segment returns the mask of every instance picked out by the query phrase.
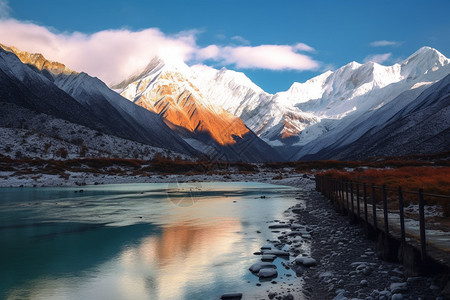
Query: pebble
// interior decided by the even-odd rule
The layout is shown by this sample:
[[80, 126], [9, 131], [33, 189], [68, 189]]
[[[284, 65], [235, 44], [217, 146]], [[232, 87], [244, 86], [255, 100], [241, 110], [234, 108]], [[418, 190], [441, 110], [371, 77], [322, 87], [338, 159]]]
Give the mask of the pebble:
[[276, 257], [276, 255], [272, 255], [266, 254], [267, 255], [262, 255], [261, 260], [265, 262], [272, 262]]
[[439, 290], [440, 289], [439, 286], [438, 286], [434, 284], [433, 283], [430, 287], [431, 290]]
[[258, 272], [258, 276], [261, 278], [267, 278], [276, 277], [278, 274], [277, 270], [274, 268], [263, 268]]
[[263, 253], [263, 255], [269, 255], [284, 256], [288, 256], [290, 255], [289, 252], [288, 252], [281, 250], [264, 250]]
[[386, 290], [379, 292], [379, 296], [381, 297], [383, 296], [388, 298], [392, 295], [391, 292], [387, 291], [389, 290]]
[[276, 265], [272, 264], [274, 263], [264, 262], [258, 262], [254, 264], [249, 268], [250, 271], [254, 273], [258, 273], [261, 269], [269, 268], [276, 269]]
[[288, 224], [276, 224], [272, 225], [268, 225], [270, 226], [267, 228], [272, 229], [277, 229], [286, 228], [290, 228], [290, 225]]
[[317, 261], [313, 258], [309, 257], [298, 257], [293, 261], [298, 265], [302, 265], [306, 267], [309, 267], [317, 265]]
[[409, 284], [412, 284], [421, 280], [421, 277], [410, 277], [407, 279], [407, 283]]
[[390, 288], [392, 294], [403, 292], [407, 291], [407, 283], [405, 282], [402, 282], [398, 283], [391, 283]]
[[347, 292], [345, 291], [347, 290], [340, 289], [336, 291], [336, 295], [337, 294], [335, 298], [332, 299], [335, 300], [345, 300], [348, 298], [345, 296]]
[[276, 295], [277, 297], [277, 293], [272, 291], [271, 292], [270, 291], [268, 295], [269, 299], [271, 299], [275, 298]]
[[403, 294], [399, 293], [395, 293], [397, 294], [393, 294], [391, 300], [403, 300]]
[[226, 293], [228, 294], [224, 294], [219, 298], [222, 300], [238, 300], [242, 299], [242, 293]]
[[283, 300], [294, 300], [294, 296], [293, 295], [289, 293], [289, 294], [283, 297]]

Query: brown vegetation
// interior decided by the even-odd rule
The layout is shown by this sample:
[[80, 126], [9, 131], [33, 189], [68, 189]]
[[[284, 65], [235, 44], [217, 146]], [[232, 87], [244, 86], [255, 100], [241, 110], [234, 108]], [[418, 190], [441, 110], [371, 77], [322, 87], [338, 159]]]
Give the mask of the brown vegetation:
[[320, 173], [317, 175], [327, 176], [348, 181], [374, 184], [378, 186], [385, 185], [392, 187], [396, 187], [401, 186], [405, 190], [415, 191], [421, 188], [427, 193], [446, 195], [450, 195], [450, 167], [440, 167], [423, 166], [419, 167], [404, 167], [388, 169], [356, 169], [353, 171], [331, 170]]
[[368, 184], [370, 190], [370, 185], [374, 184], [376, 188], [375, 193], [379, 203], [382, 198], [382, 186], [386, 185], [388, 204], [391, 209], [398, 209], [398, 187], [401, 187], [403, 191], [403, 198], [406, 205], [412, 203], [417, 205], [418, 197], [418, 190], [423, 189], [425, 204], [441, 206], [445, 217], [450, 217], [450, 198], [445, 196], [450, 196], [450, 167], [420, 166], [422, 167], [407, 167], [376, 169], [355, 169], [354, 171], [334, 170], [330, 170], [318, 173], [317, 176], [322, 176], [329, 177], [347, 182], [351, 182], [363, 184]]

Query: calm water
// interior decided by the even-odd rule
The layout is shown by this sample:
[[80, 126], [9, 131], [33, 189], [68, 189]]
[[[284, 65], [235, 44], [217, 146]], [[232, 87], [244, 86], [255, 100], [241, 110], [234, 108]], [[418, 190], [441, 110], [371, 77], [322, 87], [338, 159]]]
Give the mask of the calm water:
[[[272, 232], [267, 229], [267, 221], [282, 218], [283, 212], [298, 201], [294, 199], [295, 188], [255, 183], [195, 183], [187, 185], [167, 184], [130, 184], [91, 186], [76, 188], [0, 188], [0, 299], [217, 299], [224, 293], [233, 291], [244, 292], [247, 299], [254, 299], [258, 278], [248, 271], [248, 267], [260, 258], [252, 254], [274, 237]], [[271, 282], [262, 282], [261, 293], [266, 290]], [[280, 265], [279, 257], [274, 263]]]

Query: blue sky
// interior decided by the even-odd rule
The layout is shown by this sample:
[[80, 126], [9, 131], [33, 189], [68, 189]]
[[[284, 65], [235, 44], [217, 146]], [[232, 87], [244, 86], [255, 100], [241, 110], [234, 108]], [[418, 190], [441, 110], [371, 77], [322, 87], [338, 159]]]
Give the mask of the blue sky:
[[[0, 27], [0, 43], [12, 44], [27, 51], [38, 51], [52, 59], [58, 59], [72, 67], [85, 68], [90, 74], [104, 68], [103, 73], [94, 74], [110, 83], [139, 67], [156, 52], [148, 48], [168, 47], [190, 64], [201, 63], [219, 68], [224, 67], [244, 72], [257, 84], [270, 93], [285, 90], [295, 81], [302, 82], [329, 69], [334, 69], [353, 61], [363, 62], [373, 60], [389, 65], [406, 58], [422, 46], [432, 46], [448, 57], [450, 53], [450, 0], [407, 1], [375, 1], [354, 0], [332, 1], [247, 1], [243, 0], [201, 1], [102, 1], [16, 0], [10, 1], [0, 0], [0, 16], [3, 20], [3, 32]], [[100, 58], [94, 60], [96, 50], [110, 53], [99, 45], [114, 40], [118, 35], [122, 36], [125, 44], [135, 48], [141, 48], [135, 44], [142, 40], [145, 45], [144, 49], [132, 53], [121, 45], [111, 44], [113, 48], [120, 49], [122, 57], [103, 55], [121, 64], [130, 64], [130, 68], [115, 69], [110, 66], [103, 66]], [[81, 63], [86, 53], [76, 47], [88, 49], [94, 58]], [[38, 42], [39, 36], [52, 42]], [[29, 32], [36, 33], [33, 38], [29, 38]], [[111, 29], [116, 34], [110, 37]], [[73, 46], [69, 49], [65, 48], [68, 44]], [[93, 40], [99, 36], [98, 42]]]

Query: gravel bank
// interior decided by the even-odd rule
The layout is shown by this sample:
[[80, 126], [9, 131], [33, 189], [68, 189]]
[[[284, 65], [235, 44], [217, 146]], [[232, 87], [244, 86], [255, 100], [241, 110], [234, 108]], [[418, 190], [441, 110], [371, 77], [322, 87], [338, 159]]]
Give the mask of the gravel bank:
[[348, 218], [336, 212], [327, 199], [315, 191], [311, 191], [306, 196], [305, 203], [291, 209], [295, 214], [293, 223], [306, 225], [311, 236], [310, 243], [310, 251], [309, 255], [317, 261], [317, 265], [309, 268], [301, 268], [298, 273], [303, 277], [305, 288], [304, 294], [306, 299], [447, 299], [441, 292], [448, 279], [443, 276], [419, 277], [407, 277], [402, 265], [383, 261], [377, 258], [375, 241], [367, 239], [361, 226], [357, 224], [351, 224]]

